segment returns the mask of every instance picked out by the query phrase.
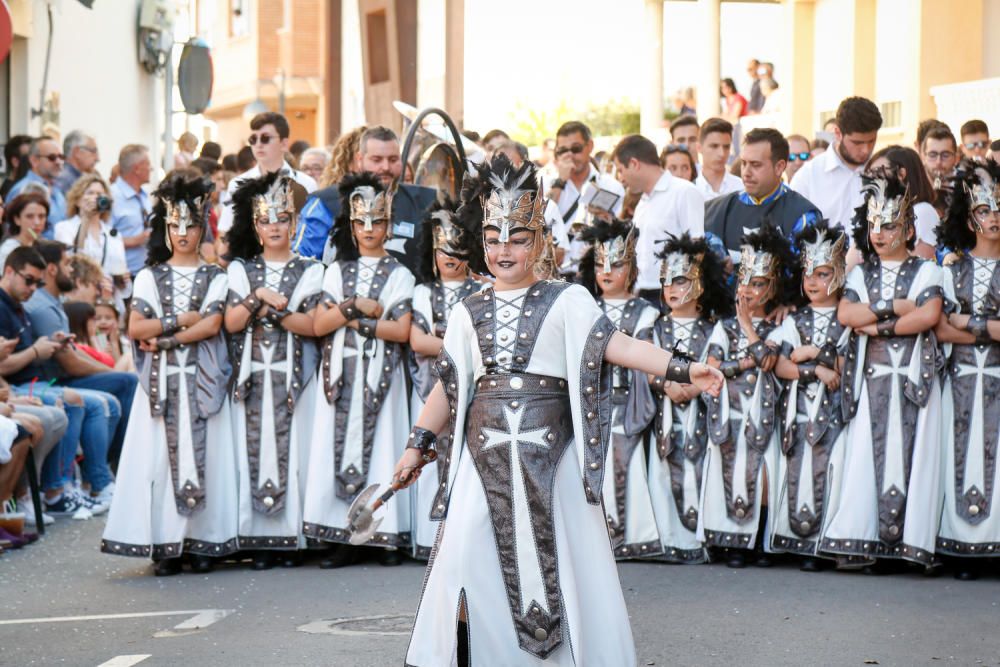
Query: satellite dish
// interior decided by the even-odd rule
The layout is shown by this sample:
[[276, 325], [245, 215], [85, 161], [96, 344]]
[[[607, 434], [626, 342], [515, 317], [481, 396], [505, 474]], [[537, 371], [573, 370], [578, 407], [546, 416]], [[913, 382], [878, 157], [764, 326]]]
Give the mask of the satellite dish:
[[180, 59], [178, 69], [178, 86], [182, 102], [186, 112], [193, 115], [201, 113], [210, 105], [214, 76], [210, 50], [205, 42], [198, 38], [193, 38], [185, 44]]

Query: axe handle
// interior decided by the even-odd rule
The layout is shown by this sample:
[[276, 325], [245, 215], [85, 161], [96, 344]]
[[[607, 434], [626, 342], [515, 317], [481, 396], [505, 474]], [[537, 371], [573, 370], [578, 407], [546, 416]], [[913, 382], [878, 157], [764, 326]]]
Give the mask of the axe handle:
[[[374, 501], [371, 507], [373, 513], [391, 499], [395, 493], [403, 487], [403, 481], [398, 480], [393, 482], [389, 489]], [[437, 454], [436, 450], [430, 449], [424, 454], [420, 463], [411, 471], [410, 475], [419, 470], [429, 463], [437, 459]]]

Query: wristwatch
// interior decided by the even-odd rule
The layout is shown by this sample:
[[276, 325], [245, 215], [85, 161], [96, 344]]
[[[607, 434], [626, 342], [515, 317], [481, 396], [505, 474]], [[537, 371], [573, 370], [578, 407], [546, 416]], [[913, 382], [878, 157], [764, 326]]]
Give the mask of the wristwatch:
[[566, 183], [565, 179], [557, 178], [551, 182], [550, 187], [551, 188], [565, 189]]

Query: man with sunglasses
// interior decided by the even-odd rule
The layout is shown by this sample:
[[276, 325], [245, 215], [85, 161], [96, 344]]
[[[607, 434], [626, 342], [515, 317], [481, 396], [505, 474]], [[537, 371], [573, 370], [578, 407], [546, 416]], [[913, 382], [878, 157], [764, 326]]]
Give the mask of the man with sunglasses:
[[[257, 165], [231, 179], [228, 188], [229, 197], [226, 199], [231, 202], [232, 195], [244, 180], [259, 178], [264, 175], [276, 172], [287, 174], [304, 187], [307, 193], [313, 193], [317, 188], [317, 183], [312, 177], [301, 171], [293, 169], [285, 160], [285, 154], [289, 152], [290, 125], [282, 114], [271, 111], [258, 114], [251, 119], [250, 124], [251, 133], [247, 140]], [[232, 204], [228, 203], [222, 208], [217, 227], [220, 235], [227, 232], [233, 225], [233, 213]]]
[[24, 177], [14, 184], [7, 196], [7, 200], [12, 200], [30, 183], [36, 183], [42, 185], [48, 190], [50, 206], [47, 225], [42, 235], [45, 238], [52, 238], [54, 224], [66, 219], [66, 209], [67, 205], [65, 196], [56, 184], [63, 167], [64, 157], [57, 142], [49, 137], [39, 137], [32, 142], [28, 155], [31, 168]]
[[988, 126], [984, 121], [977, 119], [967, 121], [961, 126], [960, 131], [961, 142], [962, 142], [961, 150], [965, 157], [972, 160], [980, 163], [985, 162], [990, 146], [990, 136]]
[[563, 275], [575, 275], [579, 260], [587, 246], [575, 241], [569, 227], [575, 222], [582, 222], [588, 211], [582, 202], [591, 200], [591, 189], [603, 190], [617, 197], [609, 212], [616, 217], [620, 216], [625, 194], [624, 186], [608, 174], [601, 174], [591, 160], [594, 144], [591, 132], [587, 125], [579, 121], [569, 121], [562, 124], [557, 131], [554, 161], [557, 177], [553, 179], [543, 179], [543, 188], [557, 211], [550, 205], [546, 211], [546, 221], [551, 228], [554, 238], [564, 252], [560, 269]]
[[786, 137], [789, 145], [789, 159], [784, 173], [786, 183], [791, 183], [793, 177], [811, 157], [812, 146], [807, 138], [798, 134], [794, 134]]

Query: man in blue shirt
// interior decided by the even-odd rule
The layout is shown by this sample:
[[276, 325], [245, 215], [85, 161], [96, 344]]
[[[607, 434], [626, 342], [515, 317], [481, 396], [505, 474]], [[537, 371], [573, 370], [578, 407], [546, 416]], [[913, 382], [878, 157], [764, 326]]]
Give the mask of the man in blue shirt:
[[[414, 272], [418, 261], [417, 240], [419, 236], [419, 227], [426, 211], [436, 198], [435, 189], [409, 184], [400, 184], [393, 198], [392, 207], [393, 238], [387, 241], [386, 250]], [[331, 255], [324, 256], [330, 230], [339, 211], [340, 192], [335, 184], [317, 191], [308, 199], [302, 211], [293, 248], [301, 255], [330, 260]], [[379, 126], [366, 129], [360, 138], [358, 155], [362, 171], [373, 172], [387, 188], [400, 178], [403, 168], [398, 137], [391, 129]]]
[[145, 265], [147, 253], [146, 246], [150, 234], [146, 221], [152, 206], [151, 198], [142, 187], [150, 180], [151, 165], [148, 149], [144, 146], [137, 144], [129, 144], [122, 149], [119, 156], [119, 178], [110, 186], [113, 202], [111, 224], [122, 236], [126, 251], [127, 268], [133, 277]]
[[22, 192], [28, 184], [35, 183], [44, 186], [48, 192], [50, 207], [47, 225], [42, 237], [52, 239], [54, 225], [66, 218], [67, 203], [63, 192], [58, 188], [56, 180], [62, 171], [64, 158], [56, 141], [48, 137], [41, 137], [33, 140], [28, 156], [32, 168], [27, 174], [13, 186], [7, 196], [8, 200], [12, 199]]

